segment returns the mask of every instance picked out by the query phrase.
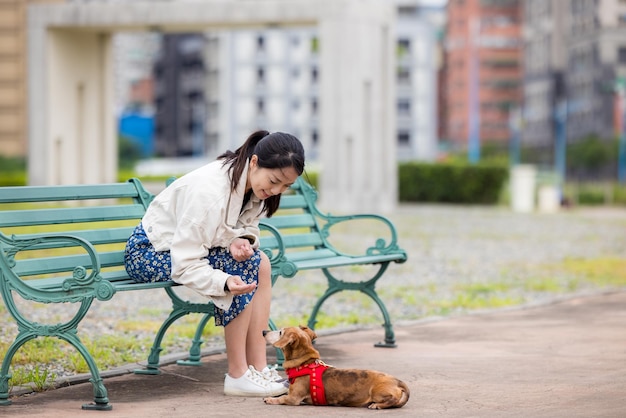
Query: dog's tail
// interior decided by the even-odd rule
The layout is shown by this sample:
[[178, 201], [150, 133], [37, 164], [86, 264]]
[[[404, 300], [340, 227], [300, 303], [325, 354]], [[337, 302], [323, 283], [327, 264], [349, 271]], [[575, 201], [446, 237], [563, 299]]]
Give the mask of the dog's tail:
[[394, 407], [395, 407], [399, 408], [403, 406], [408, 402], [410, 395], [410, 391], [407, 384], [400, 380], [398, 380], [398, 385], [402, 391], [402, 394], [400, 398]]

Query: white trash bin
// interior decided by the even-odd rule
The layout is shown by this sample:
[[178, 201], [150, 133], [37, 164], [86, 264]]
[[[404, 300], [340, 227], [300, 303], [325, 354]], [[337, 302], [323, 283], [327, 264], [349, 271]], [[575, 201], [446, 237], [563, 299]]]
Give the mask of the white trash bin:
[[543, 213], [554, 213], [559, 211], [560, 207], [560, 194], [559, 190], [556, 186], [550, 185], [545, 185], [538, 188], [538, 203], [539, 211]]
[[513, 167], [511, 171], [511, 203], [513, 211], [524, 213], [533, 212], [535, 207], [535, 198], [536, 168], [532, 165], [526, 165], [522, 164]]

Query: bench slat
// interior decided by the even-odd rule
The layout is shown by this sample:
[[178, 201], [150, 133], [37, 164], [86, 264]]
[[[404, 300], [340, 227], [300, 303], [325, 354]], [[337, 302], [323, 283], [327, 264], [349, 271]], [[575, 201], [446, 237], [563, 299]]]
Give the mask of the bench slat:
[[291, 228], [312, 227], [316, 226], [315, 220], [313, 216], [309, 214], [296, 214], [294, 215], [289, 215], [275, 216], [271, 218], [265, 219], [263, 221], [279, 229]]
[[[320, 235], [316, 233], [310, 233], [306, 234], [288, 234], [282, 235], [284, 247], [290, 249], [304, 247], [313, 247], [322, 245], [323, 241]], [[273, 237], [261, 237], [261, 248], [277, 248], [279, 245], [277, 240]]]
[[[106, 280], [112, 283], [118, 291], [126, 291], [153, 288], [162, 288], [174, 286], [178, 286], [178, 284], [172, 281], [162, 282], [140, 283], [135, 282], [122, 270], [101, 273], [101, 277]], [[62, 290], [62, 284], [68, 277], [57, 277], [53, 278], [37, 279], [28, 280], [29, 284], [36, 288], [48, 291], [58, 291]]]
[[329, 268], [354, 265], [363, 264], [376, 264], [384, 262], [389, 262], [402, 260], [405, 258], [397, 254], [390, 254], [388, 255], [364, 256], [347, 257], [349, 256], [337, 256], [326, 258], [309, 258], [305, 260], [299, 261], [294, 260], [295, 263], [299, 270], [304, 270], [324, 268]]
[[15, 211], [0, 211], [0, 227], [8, 227], [74, 223], [87, 222], [97, 222], [119, 220], [140, 219], [146, 211], [141, 204], [134, 204], [132, 205], [98, 206], [88, 207], [79, 207], [25, 210]]
[[281, 196], [280, 209], [300, 209], [307, 208], [307, 203], [303, 196], [299, 194], [295, 194], [293, 195], [285, 195]]
[[[61, 234], [74, 236], [85, 239], [94, 245], [121, 243], [125, 243], [128, 239], [135, 227], [136, 226], [124, 227], [104, 229], [82, 230], [65, 231]], [[32, 247], [33, 250], [70, 247], [75, 245], [70, 244], [64, 245], [57, 242], [53, 243], [43, 243]], [[44, 237], [56, 236], [60, 234], [59, 232], [51, 232], [47, 233], [27, 234], [20, 234], [16, 236], [23, 239], [30, 239]]]
[[324, 243], [319, 233], [310, 233], [306, 234], [295, 234], [283, 235], [283, 241], [286, 248], [289, 249], [304, 247], [311, 247], [320, 246], [324, 244]]
[[288, 256], [290, 260], [294, 261], [296, 264], [303, 260], [312, 260], [327, 259], [337, 257], [339, 256], [336, 253], [328, 249], [318, 249], [310, 251], [298, 251], [290, 252]]
[[[74, 255], [38, 258], [32, 259], [19, 260], [13, 271], [20, 276], [25, 277], [46, 274], [70, 272], [77, 266], [82, 266], [88, 269], [92, 267], [90, 258], [86, 255], [83, 254], [79, 255]], [[104, 252], [98, 253], [102, 268], [108, 267], [123, 266], [124, 251], [116, 251], [112, 252]]]
[[0, 203], [29, 202], [44, 202], [78, 200], [104, 199], [113, 198], [133, 198], [138, 196], [138, 191], [134, 184], [129, 183], [122, 183], [91, 185], [49, 186], [26, 186], [6, 187], [0, 188]]

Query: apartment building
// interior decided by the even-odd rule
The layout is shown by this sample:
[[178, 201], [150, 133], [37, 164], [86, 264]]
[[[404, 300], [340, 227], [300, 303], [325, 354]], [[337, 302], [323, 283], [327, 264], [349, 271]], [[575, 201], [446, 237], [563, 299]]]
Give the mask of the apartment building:
[[447, 113], [443, 132], [445, 141], [452, 149], [468, 149], [472, 152], [472, 146], [487, 144], [502, 145], [508, 143], [510, 136], [509, 121], [510, 111], [520, 105], [522, 96], [521, 31], [521, 2], [517, 0], [449, 0], [447, 7], [447, 17], [445, 51], [445, 75], [443, 95]]
[[51, 3], [60, 3], [64, 0], [2, 0], [0, 4], [0, 154], [4, 156], [25, 156], [28, 151], [27, 95], [28, 89], [27, 69], [28, 51], [26, 33], [27, 7], [32, 4]]
[[626, 0], [587, 1], [583, 0], [525, 0], [524, 5], [524, 49], [525, 53], [524, 90], [524, 103], [522, 141], [525, 146], [550, 149], [555, 141], [555, 119], [557, 111], [565, 112], [567, 142], [572, 143], [592, 135], [609, 140], [620, 133], [622, 124], [616, 87], [619, 81], [626, 79]]
[[205, 35], [197, 33], [186, 33], [182, 34], [166, 34], [162, 36], [160, 52], [154, 63], [154, 118], [155, 122], [154, 147], [156, 155], [161, 157], [202, 156], [206, 153], [205, 129], [206, 119], [205, 79], [206, 73], [204, 52], [206, 42]]
[[[259, 128], [291, 132], [303, 141], [309, 162], [318, 158], [320, 140], [333, 140], [320, 138], [319, 119], [320, 106], [318, 90], [320, 77], [333, 77], [333, 68], [320, 68], [318, 58], [319, 45], [316, 27], [276, 27], [221, 31], [207, 34], [206, 62], [207, 68], [207, 125], [206, 149], [209, 155], [235, 147], [252, 131]], [[430, 23], [422, 17], [419, 1], [397, 0], [398, 11], [397, 32], [397, 131], [398, 160], [434, 160], [437, 154], [437, 66], [436, 31]]]
[[523, 33], [524, 51], [523, 126], [521, 133], [522, 144], [526, 147], [535, 148], [548, 158], [552, 158], [552, 149], [554, 145], [556, 109], [564, 104], [566, 99], [565, 81], [568, 65], [568, 32], [565, 27], [569, 19], [570, 6], [566, 3], [560, 0], [526, 0], [523, 5], [524, 27]]
[[616, 132], [614, 117], [614, 106], [615, 84], [618, 79], [626, 77], [626, 0], [602, 0], [593, 2], [577, 0], [569, 0], [570, 15], [565, 28], [568, 39], [568, 66], [565, 75], [565, 85], [568, 110], [567, 127], [567, 138], [571, 141], [577, 141], [589, 135], [595, 135], [601, 138], [615, 138]]

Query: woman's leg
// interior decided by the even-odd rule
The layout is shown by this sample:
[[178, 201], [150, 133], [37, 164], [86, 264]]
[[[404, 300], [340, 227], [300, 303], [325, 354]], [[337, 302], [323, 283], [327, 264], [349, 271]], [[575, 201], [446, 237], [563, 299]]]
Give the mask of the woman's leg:
[[257, 370], [261, 370], [267, 365], [266, 354], [266, 343], [261, 332], [268, 326], [271, 297], [271, 266], [266, 254], [260, 251], [261, 261], [259, 269], [258, 286], [253, 298], [245, 309], [225, 326], [224, 331], [228, 365], [228, 374], [235, 379], [242, 376], [248, 368], [248, 365], [253, 365]]
[[271, 296], [271, 264], [266, 254], [260, 251], [261, 261], [259, 269], [258, 284], [257, 290], [247, 310], [251, 310], [251, 316], [248, 329], [246, 351], [247, 358], [250, 364], [260, 371], [267, 365], [267, 355], [266, 357], [267, 344], [263, 335], [263, 330], [268, 329], [270, 313]]

